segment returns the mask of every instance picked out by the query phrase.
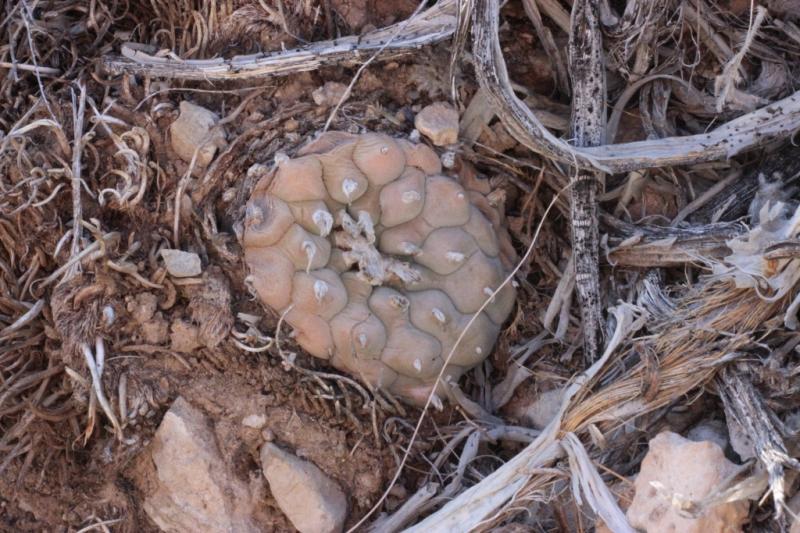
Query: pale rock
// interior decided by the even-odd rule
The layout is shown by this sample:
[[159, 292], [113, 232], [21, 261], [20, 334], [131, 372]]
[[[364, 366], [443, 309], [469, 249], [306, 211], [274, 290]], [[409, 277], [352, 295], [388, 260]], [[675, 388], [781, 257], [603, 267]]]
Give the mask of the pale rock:
[[556, 415], [560, 409], [563, 397], [563, 389], [558, 388], [540, 393], [537, 399], [524, 410], [523, 419], [532, 427], [538, 429], [544, 429]]
[[458, 138], [459, 124], [459, 116], [457, 111], [449, 104], [442, 102], [438, 102], [427, 106], [418, 113], [415, 118], [415, 127], [420, 133], [430, 139], [436, 146], [444, 146], [456, 143]]
[[347, 499], [337, 484], [330, 479], [314, 464], [303, 460], [267, 441], [261, 448], [261, 463], [264, 474], [269, 484], [272, 494], [280, 508], [300, 533], [334, 533], [342, 531], [347, 514]]
[[347, 86], [338, 82], [326, 82], [325, 84], [319, 87], [312, 92], [312, 98], [316, 105], [329, 107], [336, 106], [343, 98], [347, 91]]
[[243, 418], [242, 423], [245, 427], [256, 429], [261, 429], [266, 425], [267, 421], [267, 417], [265, 415], [251, 414]]
[[297, 120], [293, 118], [290, 118], [284, 122], [283, 126], [285, 131], [290, 132], [294, 132], [298, 130], [300, 124]]
[[200, 169], [205, 168], [210, 164], [219, 148], [223, 148], [226, 144], [225, 132], [220, 128], [214, 128], [220, 119], [215, 113], [202, 107], [183, 100], [179, 106], [180, 112], [179, 116], [170, 126], [170, 132], [171, 146], [181, 159], [190, 164], [197, 149], [197, 154], [195, 162], [195, 167]]
[[[679, 514], [669, 500], [673, 495], [693, 501], [699, 501], [714, 492], [723, 480], [738, 470], [738, 466], [727, 460], [721, 448], [711, 441], [693, 442], [675, 433], [664, 431], [649, 442], [649, 451], [642, 462], [640, 472], [635, 481], [635, 496], [626, 514], [632, 526], [648, 533], [732, 533], [741, 531], [748, 514], [749, 503], [742, 501], [720, 504], [709, 509], [699, 518], [688, 518]], [[650, 482], [660, 483], [663, 487], [661, 494]]]
[[188, 322], [178, 319], [173, 322], [171, 326], [170, 341], [170, 349], [176, 352], [183, 353], [191, 353], [202, 346], [199, 340], [199, 328]]
[[216, 443], [214, 435], [204, 414], [179, 396], [165, 415], [153, 440], [150, 452], [156, 470], [157, 488], [145, 498], [144, 510], [162, 531], [180, 533], [194, 531], [229, 533], [254, 533], [259, 530], [251, 519], [252, 503], [248, 485], [238, 479], [234, 473], [226, 467]]
[[740, 424], [731, 417], [727, 417], [727, 425], [730, 442], [732, 448], [738, 455], [743, 462], [755, 457], [754, 443], [752, 438]]
[[160, 254], [164, 261], [168, 272], [171, 276], [180, 278], [197, 276], [202, 273], [202, 267], [200, 258], [197, 254], [174, 249], [161, 249]]
[[689, 430], [686, 436], [689, 440], [697, 442], [708, 441], [714, 442], [724, 450], [729, 444], [725, 422], [718, 420], [705, 420], [700, 422]]

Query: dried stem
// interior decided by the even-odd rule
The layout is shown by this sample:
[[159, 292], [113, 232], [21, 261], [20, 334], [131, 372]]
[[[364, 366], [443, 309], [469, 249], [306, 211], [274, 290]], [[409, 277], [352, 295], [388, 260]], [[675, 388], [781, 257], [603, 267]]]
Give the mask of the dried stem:
[[549, 132], [531, 110], [515, 95], [508, 75], [499, 40], [499, 0], [476, 0], [473, 24], [473, 51], [477, 78], [481, 86], [487, 90], [491, 104], [508, 131], [519, 143], [537, 153], [580, 168], [600, 170], [609, 173], [627, 172], [631, 170], [698, 163], [727, 158], [775, 139], [788, 137], [800, 127], [800, 91], [760, 109], [739, 117], [710, 132], [682, 137], [672, 137], [587, 148], [572, 147]]
[[780, 519], [783, 513], [785, 496], [785, 482], [784, 467], [800, 469], [800, 462], [789, 455], [781, 434], [774, 422], [775, 416], [749, 378], [734, 367], [727, 367], [720, 375], [717, 381], [729, 426], [733, 424], [738, 427], [752, 440], [755, 454], [768, 473], [770, 489], [774, 501], [776, 517]]
[[[72, 94], [73, 100], [73, 111], [74, 141], [72, 149], [72, 174], [71, 178], [72, 190], [73, 224], [73, 233], [70, 257], [75, 259], [80, 253], [82, 226], [81, 178], [82, 168], [81, 160], [83, 144], [83, 133], [86, 98], [86, 86], [82, 83], [78, 84], [80, 91], [77, 106], [74, 93]], [[65, 279], [70, 278], [78, 273], [80, 268], [80, 262], [76, 261], [70, 266], [65, 275]]]
[[405, 54], [421, 47], [441, 41], [452, 35], [455, 25], [455, 0], [443, 0], [418, 15], [393, 25], [358, 36], [350, 36], [330, 41], [317, 42], [300, 48], [273, 53], [264, 53], [235, 57], [231, 59], [176, 60], [148, 54], [145, 46], [133, 43], [123, 44], [121, 52], [123, 57], [109, 56], [103, 58], [103, 67], [109, 74], [145, 74], [158, 77], [207, 81], [243, 79], [292, 74], [304, 71], [316, 70], [325, 65], [336, 65], [348, 62], [360, 62], [372, 56], [373, 52], [389, 57]]
[[425, 505], [438, 491], [439, 485], [435, 483], [427, 483], [413, 495], [392, 515], [378, 520], [370, 528], [370, 533], [393, 533], [400, 530], [407, 524], [416, 518]]
[[[601, 33], [599, 24], [596, 1], [590, 0], [578, 0], [573, 4], [569, 48], [569, 63], [573, 90], [571, 132], [574, 144], [580, 147], [597, 146], [603, 143], [606, 124], [606, 82]], [[602, 174], [595, 172], [579, 172], [574, 179], [570, 197], [572, 240], [572, 249], [575, 271], [575, 285], [581, 306], [584, 343], [584, 359], [590, 363], [596, 359], [601, 338], [600, 326], [602, 322], [599, 274], [599, 233], [597, 197], [602, 185]]]

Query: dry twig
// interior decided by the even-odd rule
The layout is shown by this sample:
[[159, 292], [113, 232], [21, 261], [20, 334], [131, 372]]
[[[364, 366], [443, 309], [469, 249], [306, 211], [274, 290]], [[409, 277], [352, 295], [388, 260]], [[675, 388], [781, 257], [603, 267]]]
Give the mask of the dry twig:
[[[604, 142], [606, 123], [606, 77], [597, 3], [590, 0], [577, 0], [573, 5], [569, 49], [569, 60], [573, 91], [571, 129], [572, 142], [578, 147], [597, 146]], [[581, 311], [584, 343], [584, 358], [589, 364], [596, 359], [602, 338], [601, 292], [599, 277], [599, 228], [597, 196], [602, 187], [603, 177], [598, 171], [578, 172], [573, 180], [570, 199], [572, 242], [572, 250], [575, 272], [575, 287], [578, 293]]]

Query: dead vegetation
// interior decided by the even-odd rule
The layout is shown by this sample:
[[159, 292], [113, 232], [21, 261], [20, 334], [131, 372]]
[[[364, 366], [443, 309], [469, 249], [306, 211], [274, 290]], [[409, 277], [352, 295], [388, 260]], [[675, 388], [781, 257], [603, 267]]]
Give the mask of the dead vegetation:
[[[707, 420], [726, 421], [731, 451], [744, 467], [700, 502], [666, 493], [687, 517], [723, 501], [747, 501], [749, 530], [781, 530], [798, 511], [787, 504], [797, 490], [798, 324], [800, 215], [795, 184], [800, 168], [793, 137], [800, 126], [800, 22], [794, 2], [519, 0], [442, 0], [431, 2], [335, 0], [92, 2], [7, 2], [0, 28], [0, 347], [0, 527], [10, 530], [156, 531], [142, 507], [152, 485], [147, 445], [166, 410], [179, 395], [209, 414], [225, 462], [243, 482], [252, 477], [265, 436], [239, 424], [251, 412], [265, 412], [273, 431], [269, 439], [303, 452], [350, 495], [348, 527], [355, 530], [588, 530], [598, 518], [615, 531], [631, 531], [613, 486], [631, 484], [649, 439], [665, 428], [680, 433]], [[409, 137], [422, 106], [448, 98], [460, 111], [459, 143], [438, 150], [447, 171], [502, 197], [519, 260], [505, 283], [516, 282], [517, 303], [492, 355], [461, 381], [442, 410], [432, 410], [433, 389], [416, 410], [348, 375], [340, 374], [299, 350], [283, 317], [262, 306], [253, 294], [242, 243], [246, 204], [262, 173], [325, 130]], [[188, 102], [212, 111], [203, 141], [213, 140], [214, 150], [177, 151], [169, 130]], [[291, 528], [260, 477], [249, 489], [262, 497], [254, 521], [265, 531]], [[183, 250], [200, 258], [203, 272], [177, 276], [162, 251]], [[311, 96], [329, 80], [347, 87], [334, 102]], [[557, 398], [549, 416], [532, 421], [530, 408], [547, 395]]]

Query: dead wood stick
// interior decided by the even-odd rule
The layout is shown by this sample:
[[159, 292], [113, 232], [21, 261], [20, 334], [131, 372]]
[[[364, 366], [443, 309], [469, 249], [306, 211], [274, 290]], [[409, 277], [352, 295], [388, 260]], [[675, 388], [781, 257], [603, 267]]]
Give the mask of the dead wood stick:
[[460, 96], [457, 89], [457, 77], [460, 58], [464, 55], [469, 35], [470, 15], [473, 8], [473, 0], [456, 0], [456, 21], [453, 38], [451, 42], [450, 51], [449, 73], [448, 74], [452, 101], [457, 104], [460, 100]]
[[[711, 259], [721, 259], [732, 252], [725, 242], [741, 234], [747, 229], [743, 223], [729, 220], [737, 219], [755, 211], [767, 200], [780, 200], [780, 196], [770, 198], [770, 186], [762, 193], [763, 183], [776, 184], [783, 190], [800, 176], [800, 147], [789, 144], [769, 154], [762, 163], [747, 171], [744, 175], [729, 182], [689, 218], [697, 223], [689, 226], [668, 227], [630, 224], [606, 214], [601, 214], [601, 220], [609, 236], [606, 245], [606, 260], [613, 266], [645, 268], [654, 267], [671, 267]], [[765, 197], [753, 202], [757, 193]], [[714, 222], [721, 218], [727, 222]]]
[[702, 262], [707, 259], [720, 259], [732, 253], [725, 242], [747, 231], [743, 224], [734, 222], [700, 225], [685, 227], [670, 227], [635, 225], [624, 222], [604, 213], [601, 217], [603, 224], [609, 230], [608, 248], [606, 254], [607, 261], [613, 266], [641, 268], [668, 267], [680, 266], [689, 263]]
[[[557, 46], [549, 28], [544, 25], [538, 6], [537, 0], [523, 0], [523, 6], [526, 14], [532, 23], [542, 46], [545, 50], [554, 72], [554, 77], [556, 85], [561, 92], [566, 95], [570, 95], [569, 76], [562, 60], [562, 56]], [[568, 14], [562, 10], [566, 23], [570, 21]], [[569, 33], [569, 25], [564, 29]]]
[[[569, 66], [573, 89], [571, 127], [571, 136], [575, 145], [580, 147], [597, 146], [603, 143], [606, 124], [606, 82], [602, 43], [596, 0], [577, 0], [573, 5], [569, 45]], [[575, 285], [581, 309], [584, 343], [584, 358], [589, 364], [597, 358], [601, 335], [600, 327], [602, 317], [600, 304], [598, 207], [597, 198], [604, 176], [596, 171], [578, 171], [571, 188], [570, 202], [573, 258], [575, 267]]]
[[570, 15], [557, 0], [534, 0], [539, 8], [563, 31], [568, 33], [570, 30]]
[[439, 485], [436, 483], [427, 483], [406, 501], [394, 514], [382, 518], [376, 521], [370, 528], [370, 533], [393, 533], [401, 529], [419, 515], [421, 510], [425, 505], [438, 491]]
[[726, 367], [718, 377], [717, 382], [729, 427], [732, 423], [737, 424], [752, 441], [755, 454], [768, 473], [770, 489], [772, 493], [777, 517], [782, 517], [785, 497], [784, 467], [800, 469], [800, 463], [789, 455], [781, 434], [774, 421], [775, 416], [749, 378], [740, 370], [735, 367]]
[[410, 533], [426, 533], [432, 531], [470, 531], [486, 521], [524, 489], [534, 476], [551, 471], [549, 466], [565, 454], [560, 437], [566, 411], [575, 395], [595, 379], [600, 371], [631, 332], [640, 329], [644, 322], [641, 317], [635, 317], [629, 306], [618, 306], [613, 312], [617, 320], [615, 333], [608, 342], [603, 355], [583, 373], [575, 377], [566, 388], [558, 413], [548, 425], [528, 446], [477, 484], [460, 493], [440, 509], [406, 531]]
[[335, 24], [333, 18], [333, 12], [331, 6], [331, 0], [324, 0], [323, 2], [324, 16], [329, 39], [335, 39], [336, 33]]
[[682, 208], [671, 221], [670, 226], [676, 226], [686, 219], [688, 216], [707, 204], [719, 193], [724, 190], [732, 184], [740, 180], [742, 176], [741, 170], [736, 168], [725, 177], [716, 183]]
[[361, 63], [380, 50], [382, 57], [400, 55], [443, 40], [452, 35], [456, 24], [456, 0], [443, 0], [416, 16], [393, 25], [358, 36], [351, 36], [319, 42], [285, 51], [238, 56], [228, 59], [223, 58], [192, 60], [183, 60], [157, 56], [150, 53], [148, 47], [137, 43], [122, 44], [121, 55], [103, 56], [102, 67], [108, 74], [147, 74], [156, 77], [210, 81], [245, 79], [293, 74], [298, 72], [315, 70], [325, 65], [334, 65], [348, 62]]
[[520, 143], [535, 152], [574, 166], [597, 169], [609, 173], [618, 173], [647, 168], [688, 164], [725, 159], [774, 139], [790, 137], [800, 126], [800, 91], [731, 121], [707, 133], [585, 148], [573, 147], [549, 132], [531, 110], [515, 95], [509, 79], [499, 40], [499, 0], [476, 0], [473, 21], [473, 52], [476, 76], [481, 86], [486, 89], [491, 104], [511, 135]]
[[747, 215], [754, 197], [759, 190], [760, 182], [773, 183], [780, 182], [784, 187], [789, 183], [795, 181], [800, 170], [800, 147], [790, 143], [766, 155], [764, 161], [716, 194], [702, 207], [697, 210], [690, 216], [689, 220], [701, 223], [719, 220], [732, 220]]
[[[473, 30], [473, 50], [478, 82], [490, 91], [491, 104], [511, 135], [519, 142], [533, 151], [582, 168], [594, 168], [609, 173], [627, 172], [638, 169], [697, 163], [728, 158], [774, 139], [786, 138], [800, 127], [800, 91], [732, 121], [710, 132], [684, 137], [674, 137], [587, 148], [575, 148], [550, 133], [532, 111], [515, 95], [509, 80], [498, 37], [499, 17], [499, 0], [469, 0], [475, 2]], [[200, 80], [209, 82], [285, 75], [317, 69], [321, 66], [363, 62], [382, 46], [398, 25], [394, 25], [360, 36], [351, 36], [279, 52], [202, 60], [180, 60], [151, 55], [146, 46], [130, 43], [122, 46], [123, 56], [104, 56], [100, 65], [109, 74], [145, 74], [156, 77]], [[441, 0], [436, 4], [413, 19], [389, 46], [385, 47], [383, 57], [406, 53], [448, 38], [456, 30], [456, 0]], [[540, 6], [544, 11], [552, 2], [543, 2]]]

